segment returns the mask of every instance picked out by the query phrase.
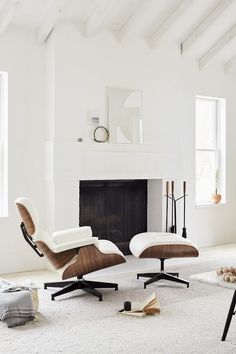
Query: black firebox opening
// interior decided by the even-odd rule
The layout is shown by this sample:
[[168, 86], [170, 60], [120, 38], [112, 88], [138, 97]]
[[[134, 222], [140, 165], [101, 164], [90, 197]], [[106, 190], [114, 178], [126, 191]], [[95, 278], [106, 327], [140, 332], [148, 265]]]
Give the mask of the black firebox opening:
[[100, 181], [80, 181], [80, 209], [79, 221], [80, 226], [90, 225], [94, 235], [102, 239], [106, 239], [110, 240], [116, 244], [124, 254], [130, 254], [129, 246], [129, 242], [133, 236], [139, 233], [147, 231], [147, 180], [106, 180]]

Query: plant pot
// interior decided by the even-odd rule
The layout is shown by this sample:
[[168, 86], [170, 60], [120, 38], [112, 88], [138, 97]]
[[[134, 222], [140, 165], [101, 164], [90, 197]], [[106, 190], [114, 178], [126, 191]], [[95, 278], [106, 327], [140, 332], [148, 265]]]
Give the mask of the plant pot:
[[211, 199], [213, 203], [218, 204], [220, 202], [222, 197], [221, 194], [212, 194]]

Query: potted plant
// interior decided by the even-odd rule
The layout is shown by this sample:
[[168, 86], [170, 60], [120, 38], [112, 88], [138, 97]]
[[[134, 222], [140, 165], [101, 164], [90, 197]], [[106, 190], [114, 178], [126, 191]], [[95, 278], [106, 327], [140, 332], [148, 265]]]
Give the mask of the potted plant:
[[219, 171], [217, 168], [215, 175], [215, 193], [212, 194], [211, 199], [213, 203], [218, 204], [220, 202], [222, 197], [221, 198], [221, 194], [218, 194], [219, 178]]

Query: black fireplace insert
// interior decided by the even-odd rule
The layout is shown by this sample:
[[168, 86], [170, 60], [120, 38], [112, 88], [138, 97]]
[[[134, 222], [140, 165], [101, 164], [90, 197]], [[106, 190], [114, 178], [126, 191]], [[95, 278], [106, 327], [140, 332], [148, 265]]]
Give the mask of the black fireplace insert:
[[80, 181], [80, 198], [79, 211], [80, 209], [79, 222], [80, 226], [90, 225], [94, 236], [110, 240], [118, 246], [124, 254], [130, 254], [129, 245], [130, 239], [136, 234], [147, 231], [147, 180], [98, 180], [94, 181]]

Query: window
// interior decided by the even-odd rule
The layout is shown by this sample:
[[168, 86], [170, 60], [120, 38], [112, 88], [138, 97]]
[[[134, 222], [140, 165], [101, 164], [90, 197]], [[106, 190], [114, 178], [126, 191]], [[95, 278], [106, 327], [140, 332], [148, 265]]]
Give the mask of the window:
[[8, 91], [8, 74], [6, 73], [0, 72], [0, 217], [8, 216], [8, 199], [7, 201], [8, 193], [8, 188], [7, 181], [8, 177], [7, 150], [7, 145], [8, 135], [7, 128], [8, 123], [7, 119], [8, 113], [8, 99], [7, 95]]
[[211, 204], [211, 195], [217, 191], [218, 193], [222, 195], [222, 201], [225, 202], [225, 99], [212, 98], [206, 97], [197, 97], [196, 100], [196, 204]]

